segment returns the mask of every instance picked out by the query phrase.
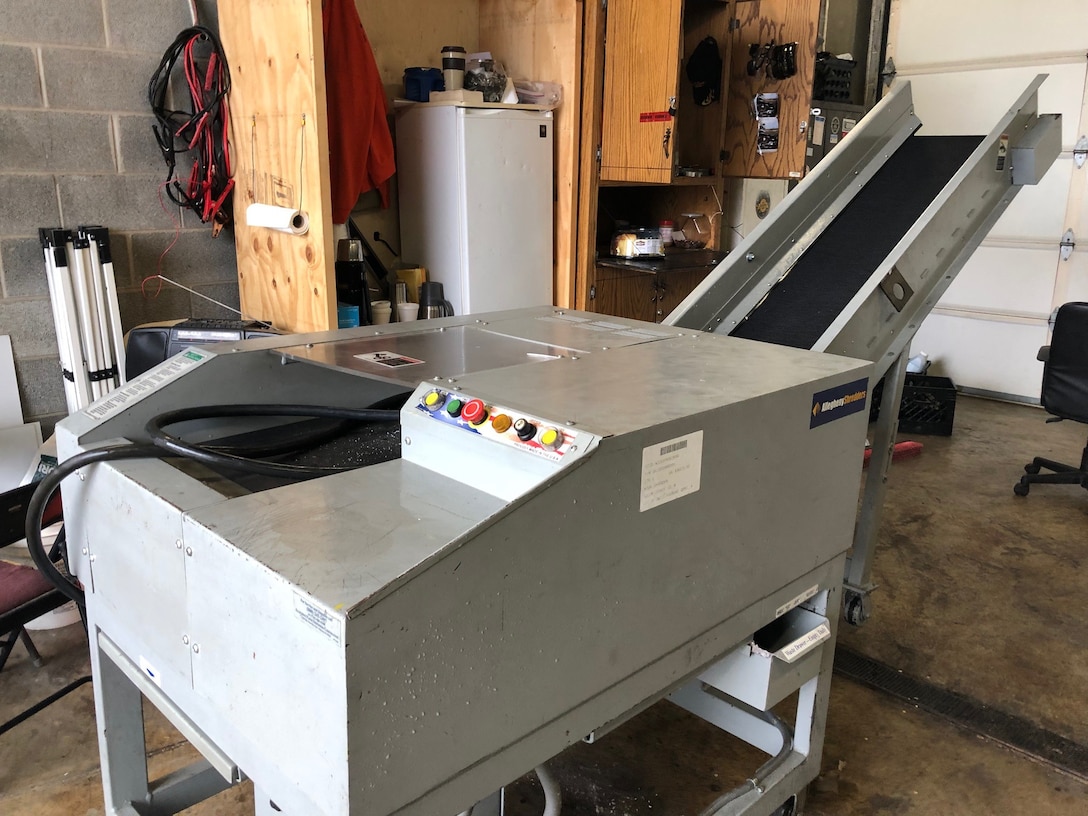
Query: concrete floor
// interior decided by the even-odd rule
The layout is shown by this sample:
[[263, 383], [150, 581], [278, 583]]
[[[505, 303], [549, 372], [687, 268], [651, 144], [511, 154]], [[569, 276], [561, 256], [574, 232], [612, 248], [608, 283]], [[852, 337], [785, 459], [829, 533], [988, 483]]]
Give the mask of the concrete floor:
[[[1088, 493], [1073, 486], [1035, 486], [1028, 498], [1015, 498], [1010, 490], [1024, 463], [1037, 454], [1075, 463], [1086, 438], [1084, 425], [1047, 425], [1038, 409], [960, 397], [953, 438], [913, 437], [924, 444], [922, 455], [894, 466], [876, 565], [877, 593], [873, 620], [860, 629], [840, 628], [840, 641], [851, 649], [1040, 725], [1081, 744], [1088, 744], [1088, 629], [1085, 625]], [[1088, 780], [1070, 776], [889, 697], [835, 677], [822, 774], [809, 791], [806, 813], [816, 816], [875, 814], [1088, 814]], [[760, 754], [664, 702], [642, 714], [594, 746], [577, 745], [552, 762], [565, 793], [564, 812], [567, 816], [693, 815], [763, 762]], [[99, 816], [103, 811], [90, 689], [85, 687], [0, 739], [0, 814]], [[48, 665], [36, 671], [19, 648], [0, 677], [0, 720], [88, 670], [79, 626], [35, 637]], [[148, 711], [150, 767], [154, 776], [190, 762], [194, 753], [155, 711]], [[252, 813], [252, 789], [244, 784], [188, 812], [197, 816], [229, 816]], [[509, 787], [509, 814], [538, 814], [542, 798], [534, 779], [527, 777]]]

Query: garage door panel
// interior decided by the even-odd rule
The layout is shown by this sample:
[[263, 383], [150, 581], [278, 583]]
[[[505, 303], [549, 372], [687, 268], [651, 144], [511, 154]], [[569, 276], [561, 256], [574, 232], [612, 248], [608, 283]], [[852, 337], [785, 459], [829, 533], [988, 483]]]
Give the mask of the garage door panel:
[[[1084, 33], [1088, 28], [1088, 5], [1082, 0], [1048, 0], [1043, 10], [1040, 4], [996, 4], [990, 0], [900, 0], [898, 16], [899, 33], [895, 61], [904, 67], [924, 64], [1008, 59], [1044, 53], [1084, 51]], [[1048, 24], [1017, 24], [1010, 11], [1021, 17], [1037, 19], [1045, 14]]]
[[1063, 147], [1070, 148], [1076, 142], [1085, 78], [1084, 60], [1078, 63], [911, 75], [901, 74], [898, 80], [910, 80], [916, 112], [923, 123], [920, 133], [924, 135], [982, 135], [988, 133], [1039, 72], [1050, 74], [1039, 90], [1039, 112], [1063, 114]]
[[1024, 400], [1038, 402], [1043, 366], [1036, 359], [1039, 348], [1047, 343], [1047, 329], [1045, 323], [1034, 325], [986, 321], [934, 313], [923, 323], [912, 345], [912, 353], [925, 351], [933, 362], [930, 373], [950, 377], [957, 386], [1014, 396]]
[[989, 234], [989, 239], [1044, 240], [1056, 247], [1060, 236], [1064, 230], [1070, 181], [1074, 166], [1071, 155], [1062, 155], [1050, 168], [1038, 185], [1029, 185], [1022, 188]]
[[976, 251], [941, 299], [940, 305], [944, 307], [961, 308], [1000, 313], [1049, 315], [1054, 284], [1056, 250], [1030, 249], [1016, 249], [982, 246]]
[[1066, 300], [1071, 301], [1088, 302], [1088, 250], [1075, 252], [1067, 263], [1068, 284]]

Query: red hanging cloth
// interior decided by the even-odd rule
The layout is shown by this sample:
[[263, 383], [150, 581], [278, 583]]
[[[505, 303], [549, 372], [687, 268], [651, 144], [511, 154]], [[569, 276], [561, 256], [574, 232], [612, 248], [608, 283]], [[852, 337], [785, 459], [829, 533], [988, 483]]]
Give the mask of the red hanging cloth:
[[370, 189], [378, 189], [383, 207], [389, 207], [389, 180], [395, 172], [394, 149], [388, 122], [388, 112], [384, 91], [374, 56], [353, 0], [324, 0], [322, 6], [330, 162], [332, 213], [333, 223], [345, 223], [359, 196]]

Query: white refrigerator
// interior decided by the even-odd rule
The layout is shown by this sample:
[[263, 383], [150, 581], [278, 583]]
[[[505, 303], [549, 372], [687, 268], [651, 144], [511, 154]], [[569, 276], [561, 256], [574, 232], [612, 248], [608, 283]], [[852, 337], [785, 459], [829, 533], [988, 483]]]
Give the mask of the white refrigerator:
[[429, 280], [441, 282], [456, 315], [553, 304], [553, 117], [551, 112], [435, 104], [418, 104], [398, 109], [396, 121], [397, 171], [403, 261], [427, 267]]

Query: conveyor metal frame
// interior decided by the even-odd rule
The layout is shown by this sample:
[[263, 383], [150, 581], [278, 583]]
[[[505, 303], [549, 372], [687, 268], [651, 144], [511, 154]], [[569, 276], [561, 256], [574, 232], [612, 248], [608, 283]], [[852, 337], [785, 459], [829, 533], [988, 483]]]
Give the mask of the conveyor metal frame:
[[[882, 408], [845, 583], [844, 612], [849, 622], [860, 625], [869, 616], [872, 562], [898, 423], [907, 352], [918, 328], [1013, 199], [1023, 183], [1036, 183], [1061, 151], [1061, 115], [1038, 113], [1038, 90], [1047, 75], [1037, 76], [860, 288], [811, 348], [874, 362], [873, 385], [887, 372]], [[910, 85], [904, 82], [880, 102], [824, 161], [662, 322], [668, 325], [730, 335], [754, 311], [836, 218], [922, 124], [914, 111]], [[1013, 167], [1018, 156], [1031, 171], [1026, 178]]]

